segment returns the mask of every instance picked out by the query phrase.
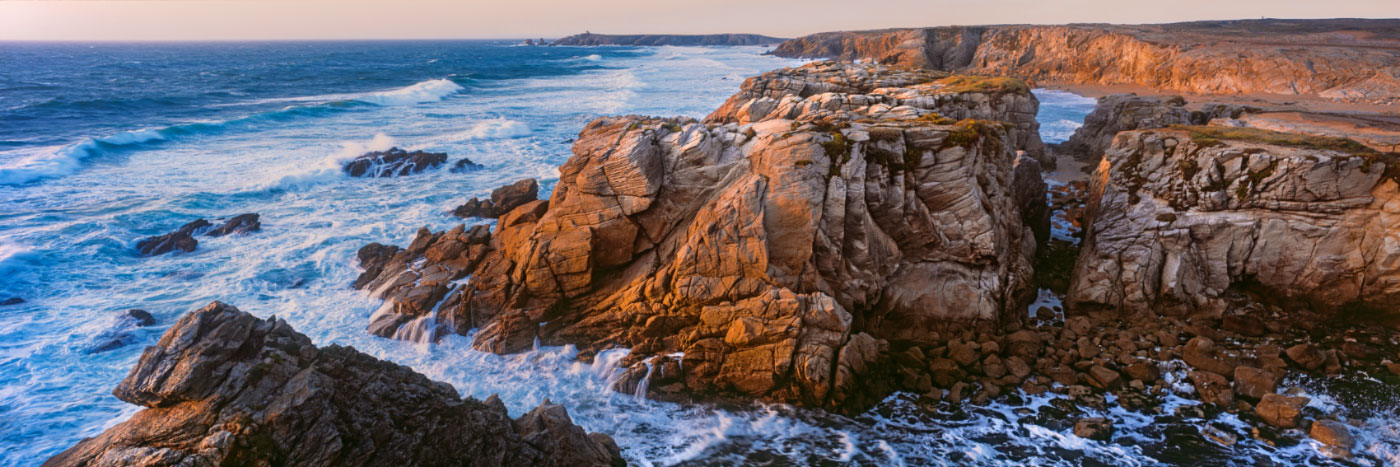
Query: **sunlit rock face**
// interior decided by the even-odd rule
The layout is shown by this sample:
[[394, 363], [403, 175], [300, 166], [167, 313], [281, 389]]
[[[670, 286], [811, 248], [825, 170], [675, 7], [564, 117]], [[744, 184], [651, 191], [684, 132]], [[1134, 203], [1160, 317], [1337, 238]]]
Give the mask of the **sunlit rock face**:
[[360, 285], [390, 299], [385, 305], [401, 328], [429, 316], [444, 331], [463, 333], [477, 327], [476, 348], [504, 353], [526, 350], [535, 343], [579, 345], [589, 351], [616, 346], [631, 347], [635, 371], [656, 391], [731, 394], [842, 408], [869, 405], [889, 389], [877, 381], [856, 382], [880, 363], [889, 341], [934, 342], [940, 330], [993, 325], [1031, 299], [1031, 262], [1037, 245], [1031, 225], [1043, 221], [1045, 193], [1037, 161], [1018, 152], [1014, 122], [948, 119], [924, 107], [901, 104], [892, 94], [920, 100], [918, 87], [946, 77], [854, 65], [817, 64], [795, 71], [815, 83], [823, 76], [886, 76], [890, 82], [865, 94], [822, 92], [783, 105], [805, 106], [825, 102], [870, 102], [828, 110], [751, 112], [762, 98], [734, 98], [706, 122], [615, 116], [596, 120], [584, 128], [549, 200], [526, 204], [502, 216], [488, 242], [473, 242], [465, 228], [443, 233], [423, 231], [406, 251], [377, 246], [361, 255], [368, 269]]

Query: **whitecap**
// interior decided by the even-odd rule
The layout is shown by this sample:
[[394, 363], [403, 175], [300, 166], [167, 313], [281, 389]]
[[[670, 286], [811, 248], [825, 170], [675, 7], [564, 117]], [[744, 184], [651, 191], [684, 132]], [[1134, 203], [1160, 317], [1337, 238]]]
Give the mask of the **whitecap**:
[[[0, 166], [0, 184], [17, 185], [44, 178], [57, 177], [73, 173], [80, 169], [84, 160], [102, 153], [105, 147], [122, 147], [167, 140], [164, 130], [150, 129], [142, 129], [117, 133], [109, 136], [84, 140], [67, 146], [50, 146], [28, 154], [19, 156], [12, 161]], [[1, 155], [0, 159], [9, 159]]]
[[448, 79], [437, 79], [420, 82], [403, 88], [385, 91], [370, 93], [357, 96], [355, 100], [383, 106], [406, 105], [439, 101], [464, 89], [463, 87]]
[[310, 167], [299, 164], [280, 168], [274, 173], [281, 174], [252, 187], [254, 191], [299, 188], [337, 180], [343, 173], [344, 164], [357, 157], [371, 151], [383, 151], [395, 146], [395, 139], [383, 133], [378, 133], [369, 142], [343, 141], [341, 147]]
[[499, 118], [477, 122], [467, 130], [451, 135], [450, 139], [457, 141], [466, 140], [499, 139], [508, 139], [529, 136], [532, 129], [526, 124], [519, 121], [498, 117]]

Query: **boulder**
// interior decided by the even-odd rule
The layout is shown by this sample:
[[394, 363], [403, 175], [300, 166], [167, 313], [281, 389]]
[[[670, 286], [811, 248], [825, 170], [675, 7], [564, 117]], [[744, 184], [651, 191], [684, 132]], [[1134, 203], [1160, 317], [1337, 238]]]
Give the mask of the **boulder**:
[[462, 158], [454, 163], [451, 169], [451, 172], [458, 173], [478, 170], [484, 168], [484, 166], [474, 162], [468, 158]]
[[1235, 368], [1234, 377], [1234, 389], [1236, 394], [1252, 400], [1260, 400], [1264, 395], [1275, 393], [1278, 382], [1282, 379], [1282, 375], [1261, 369], [1243, 366]]
[[1067, 298], [1070, 307], [1107, 307], [1128, 314], [1222, 317], [1232, 310], [1229, 295], [1244, 292], [1260, 300], [1307, 306], [1326, 317], [1345, 309], [1374, 311], [1382, 319], [1400, 311], [1400, 187], [1394, 174], [1400, 164], [1393, 156], [1378, 154], [1351, 141], [1245, 129], [1183, 127], [1174, 129], [1122, 132], [1105, 155], [1092, 184], [1088, 225]]
[[1282, 395], [1282, 394], [1269, 393], [1264, 395], [1255, 407], [1255, 413], [1267, 423], [1278, 428], [1294, 428], [1298, 426], [1302, 409], [1309, 401], [1308, 397]]
[[396, 147], [383, 151], [375, 151], [366, 153], [346, 163], [343, 169], [347, 174], [353, 177], [391, 177], [418, 173], [441, 166], [446, 162], [447, 157], [446, 153], [432, 153], [419, 150], [409, 152]]
[[1346, 424], [1335, 420], [1315, 420], [1311, 425], [1309, 432], [1309, 436], [1313, 439], [1327, 446], [1340, 449], [1345, 452], [1349, 452], [1355, 445], [1356, 441]]
[[1238, 364], [1237, 359], [1232, 356], [1219, 354], [1212, 339], [1198, 336], [1191, 339], [1182, 349], [1182, 359], [1196, 369], [1222, 375], [1233, 375]]
[[148, 311], [137, 309], [131, 309], [121, 314], [123, 318], [131, 321], [135, 326], [140, 327], [151, 326], [157, 323], [155, 319]]
[[478, 465], [616, 465], [623, 462], [615, 444], [603, 434], [588, 434], [573, 424], [562, 407], [547, 402], [519, 419], [510, 420], [503, 403], [461, 398], [450, 385], [432, 381], [406, 367], [376, 359], [352, 349], [333, 345], [319, 349], [281, 320], [258, 318], [216, 301], [181, 318], [155, 345], [146, 349], [138, 363], [113, 392], [121, 400], [146, 407], [131, 418], [50, 458], [44, 466], [93, 465], [436, 465], [461, 463], [464, 458]]
[[1312, 371], [1320, 369], [1327, 360], [1327, 355], [1313, 343], [1303, 343], [1288, 348], [1284, 352], [1290, 360], [1301, 369]]
[[10, 297], [0, 300], [0, 306], [9, 306], [21, 304], [26, 302], [23, 298], [17, 297]]
[[1101, 441], [1109, 441], [1112, 437], [1114, 424], [1111, 419], [1099, 417], [1094, 417], [1090, 418], [1084, 418], [1076, 421], [1073, 428], [1073, 432], [1076, 436], [1087, 439], [1091, 439]]
[[182, 226], [174, 232], [146, 238], [138, 241], [136, 245], [137, 250], [144, 256], [155, 256], [178, 250], [185, 252], [191, 252], [196, 249], [198, 242], [193, 236], [210, 229], [211, 225], [206, 219], [198, 219]]
[[1228, 380], [1224, 376], [1207, 371], [1192, 371], [1188, 375], [1202, 402], [1215, 404], [1221, 407], [1229, 407], [1233, 405], [1235, 399]]

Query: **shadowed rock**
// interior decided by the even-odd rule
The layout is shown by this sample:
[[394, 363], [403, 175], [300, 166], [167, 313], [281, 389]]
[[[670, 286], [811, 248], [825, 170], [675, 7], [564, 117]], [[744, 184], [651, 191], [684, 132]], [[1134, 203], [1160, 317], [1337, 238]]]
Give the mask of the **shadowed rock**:
[[212, 229], [205, 233], [206, 236], [217, 237], [233, 234], [245, 234], [260, 231], [260, 226], [259, 215], [255, 213], [248, 213], [235, 216], [219, 226]]
[[198, 242], [193, 236], [210, 228], [211, 224], [206, 219], [198, 219], [182, 226], [174, 232], [162, 235], [151, 237], [138, 241], [136, 246], [142, 255], [153, 256], [162, 254], [177, 250], [190, 253], [196, 249]]
[[432, 381], [406, 367], [379, 360], [343, 346], [316, 347], [281, 320], [258, 318], [217, 301], [180, 319], [154, 347], [148, 347], [135, 367], [113, 392], [119, 399], [147, 407], [127, 420], [49, 459], [44, 465], [459, 465], [621, 465], [619, 449], [605, 435], [588, 434], [572, 423], [563, 407], [547, 403], [517, 420], [511, 420], [499, 400], [462, 399], [450, 385]]
[[352, 177], [385, 177], [398, 176], [418, 173], [441, 166], [446, 162], [447, 157], [446, 153], [430, 153], [419, 150], [410, 152], [395, 147], [388, 150], [371, 152], [362, 155], [351, 161], [344, 166], [344, 171]]
[[538, 199], [538, 182], [534, 179], [522, 179], [510, 185], [502, 186], [492, 191], [490, 199], [486, 200], [480, 200], [475, 197], [454, 209], [453, 214], [458, 217], [496, 218], [520, 206]]

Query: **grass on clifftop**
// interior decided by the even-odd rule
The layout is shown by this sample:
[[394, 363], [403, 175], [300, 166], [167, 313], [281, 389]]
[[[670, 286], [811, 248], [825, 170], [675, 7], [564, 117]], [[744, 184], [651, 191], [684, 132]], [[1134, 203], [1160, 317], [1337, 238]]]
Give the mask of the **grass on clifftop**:
[[1237, 141], [1307, 149], [1332, 150], [1350, 153], [1354, 155], [1372, 155], [1378, 152], [1356, 141], [1345, 138], [1289, 133], [1254, 128], [1172, 125], [1172, 129], [1183, 130], [1189, 132], [1191, 139], [1199, 145], [1206, 146], [1219, 144], [1223, 141]]
[[1019, 79], [1006, 77], [994, 77], [963, 75], [956, 75], [934, 81], [941, 86], [940, 91], [948, 93], [967, 93], [971, 92], [982, 93], [1026, 93], [1030, 91], [1030, 87], [1023, 81]]

